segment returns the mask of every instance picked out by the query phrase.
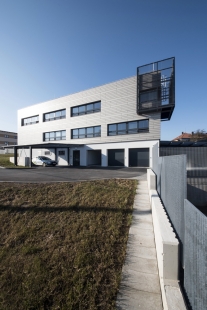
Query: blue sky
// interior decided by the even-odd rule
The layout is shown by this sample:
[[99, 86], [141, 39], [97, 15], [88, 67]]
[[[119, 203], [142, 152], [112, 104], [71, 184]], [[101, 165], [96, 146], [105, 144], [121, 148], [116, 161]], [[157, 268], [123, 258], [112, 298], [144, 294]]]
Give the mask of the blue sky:
[[176, 107], [170, 121], [161, 123], [161, 140], [170, 140], [179, 135], [182, 131], [189, 132], [199, 129], [207, 130], [207, 4], [207, 0], [164, 0], [68, 0], [0, 0], [0, 130], [17, 131], [17, 110], [27, 106], [128, 77], [136, 75], [136, 67], [155, 61], [174, 56], [176, 60]]

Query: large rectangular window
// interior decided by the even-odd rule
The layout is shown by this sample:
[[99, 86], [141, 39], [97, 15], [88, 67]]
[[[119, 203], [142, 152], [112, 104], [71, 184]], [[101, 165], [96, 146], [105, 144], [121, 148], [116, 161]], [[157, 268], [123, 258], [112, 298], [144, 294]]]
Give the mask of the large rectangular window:
[[74, 107], [71, 108], [71, 115], [72, 117], [75, 116], [83, 115], [93, 113], [100, 112], [101, 110], [101, 101], [97, 101], [97, 102], [90, 103]]
[[43, 115], [43, 120], [44, 122], [56, 120], [66, 118], [66, 109], [61, 110], [56, 111], [52, 112], [46, 113]]
[[25, 126], [34, 124], [39, 123], [39, 115], [35, 115], [37, 116], [34, 116], [22, 119], [22, 126]]
[[66, 130], [61, 130], [63, 131], [56, 131], [43, 133], [43, 141], [51, 141], [66, 140]]
[[109, 124], [108, 127], [108, 136], [121, 135], [129, 134], [133, 134], [143, 132], [148, 132], [149, 130], [149, 120], [147, 119], [148, 120], [133, 121], [120, 123], [114, 124]]
[[100, 137], [101, 135], [101, 126], [94, 126], [92, 127], [83, 128], [73, 129], [71, 131], [71, 135], [72, 139], [80, 139], [96, 137]]

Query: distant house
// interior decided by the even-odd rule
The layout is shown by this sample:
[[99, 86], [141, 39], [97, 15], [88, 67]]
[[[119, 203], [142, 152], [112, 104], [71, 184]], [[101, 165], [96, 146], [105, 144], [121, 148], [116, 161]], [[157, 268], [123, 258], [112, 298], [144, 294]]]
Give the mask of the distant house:
[[17, 133], [13, 132], [5, 131], [0, 130], [0, 146], [1, 148], [6, 146], [13, 145], [17, 145]]
[[182, 134], [172, 140], [173, 141], [186, 141], [186, 142], [190, 141], [190, 140], [192, 137], [192, 133], [188, 133], [182, 132]]

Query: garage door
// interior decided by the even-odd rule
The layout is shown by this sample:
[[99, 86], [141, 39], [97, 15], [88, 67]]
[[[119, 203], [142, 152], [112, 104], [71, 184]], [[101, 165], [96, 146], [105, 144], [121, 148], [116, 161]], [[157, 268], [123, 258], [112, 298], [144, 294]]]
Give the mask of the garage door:
[[133, 149], [129, 149], [129, 166], [132, 167], [149, 167], [149, 148], [131, 148]]
[[124, 149], [110, 149], [112, 150], [108, 150], [108, 166], [124, 166]]
[[101, 150], [88, 150], [87, 159], [87, 165], [100, 165], [101, 167]]

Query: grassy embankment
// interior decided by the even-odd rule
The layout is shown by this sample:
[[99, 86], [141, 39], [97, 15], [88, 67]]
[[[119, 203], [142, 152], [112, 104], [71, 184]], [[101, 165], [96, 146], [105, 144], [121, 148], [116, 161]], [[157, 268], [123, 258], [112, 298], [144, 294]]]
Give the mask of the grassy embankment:
[[136, 185], [136, 180], [103, 180], [99, 181], [68, 183], [46, 184], [18, 184], [0, 183], [0, 309], [20, 310], [45, 309], [114, 309], [115, 301], [125, 255], [126, 246]]
[[14, 156], [14, 154], [0, 154], [0, 165], [1, 167], [10, 168], [17, 168], [17, 166], [16, 166], [12, 163], [11, 163], [9, 158]]

